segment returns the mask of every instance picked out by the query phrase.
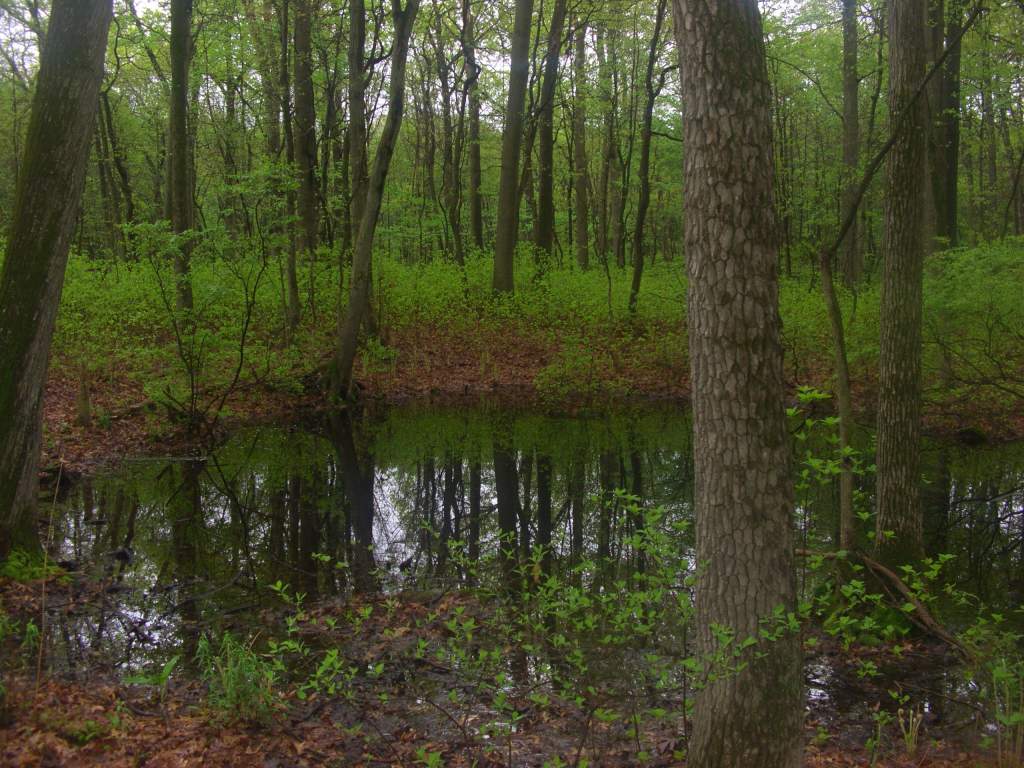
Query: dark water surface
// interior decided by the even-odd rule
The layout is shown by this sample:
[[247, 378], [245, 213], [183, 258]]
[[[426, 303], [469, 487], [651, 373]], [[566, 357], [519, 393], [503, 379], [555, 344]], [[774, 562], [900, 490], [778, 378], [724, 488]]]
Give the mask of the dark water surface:
[[[242, 431], [207, 456], [140, 459], [76, 484], [52, 509], [50, 556], [85, 575], [103, 579], [100, 599], [52, 603], [47, 627], [48, 663], [54, 671], [85, 679], [98, 671], [122, 675], [156, 667], [176, 655], [189, 656], [201, 635], [263, 632], [280, 604], [269, 585], [281, 582], [313, 598], [339, 601], [355, 590], [434, 594], [499, 581], [508, 560], [497, 556], [503, 530], [524, 569], [559, 573], [594, 592], [643, 572], [644, 558], [634, 545], [644, 524], [653, 524], [676, 545], [678, 583], [668, 589], [685, 593], [692, 570], [693, 473], [690, 418], [678, 409], [637, 409], [600, 417], [566, 418], [497, 411], [447, 411], [410, 408], [355, 418], [341, 417], [314, 428], [261, 428]], [[978, 447], [931, 443], [926, 450], [926, 540], [930, 553], [953, 553], [946, 577], [999, 609], [1018, 606], [1024, 582], [1024, 446]], [[949, 702], [970, 696], [969, 684], [933, 658], [909, 660], [874, 684], [863, 680], [825, 653], [808, 660], [810, 709], [824, 722], [856, 722], [869, 735], [869, 706], [896, 682], [922, 700], [932, 717], [950, 719]], [[796, 524], [800, 547], [834, 550], [836, 488], [811, 470], [799, 485]], [[814, 595], [816, 576], [801, 572], [798, 582], [804, 598]], [[810, 450], [825, 456], [831, 450], [826, 429]], [[871, 480], [861, 478], [862, 508], [871, 509]], [[536, 553], [550, 540], [550, 560]], [[870, 435], [860, 436], [864, 451], [870, 451]], [[641, 513], [655, 507], [662, 512], [652, 519]], [[798, 456], [797, 472], [808, 467]]]

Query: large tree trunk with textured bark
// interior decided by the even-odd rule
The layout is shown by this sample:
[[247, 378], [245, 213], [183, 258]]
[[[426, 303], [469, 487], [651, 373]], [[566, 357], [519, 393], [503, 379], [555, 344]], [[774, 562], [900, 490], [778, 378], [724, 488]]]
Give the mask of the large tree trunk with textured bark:
[[492, 285], [493, 291], [511, 293], [514, 289], [514, 258], [518, 236], [518, 206], [519, 160], [522, 143], [525, 99], [529, 72], [529, 47], [533, 0], [516, 0], [514, 27], [512, 37], [509, 90], [505, 114], [505, 122], [502, 141], [494, 263]]
[[[794, 504], [785, 411], [777, 279], [777, 243], [773, 191], [770, 103], [761, 21], [755, 0], [672, 0], [680, 54], [686, 154], [684, 167], [685, 243], [689, 277], [688, 306], [694, 418], [695, 505], [698, 558], [703, 565], [696, 593], [699, 652], [705, 659], [720, 649], [715, 627], [725, 627], [739, 638], [758, 637], [762, 624], [779, 607], [793, 611], [795, 596], [791, 526]], [[711, 677], [698, 697], [688, 765], [698, 768], [794, 768], [802, 764], [803, 689], [799, 637], [784, 631], [776, 641], [758, 641], [740, 671]]]
[[62, 289], [70, 241], [74, 231], [96, 117], [108, 30], [112, 17], [112, 0], [54, 0], [39, 72], [0, 281], [0, 558], [14, 548], [38, 549], [38, 538], [34, 518], [41, 433], [41, 403], [46, 380], [50, 346]]
[[920, 446], [923, 260], [925, 251], [925, 209], [927, 113], [924, 99], [911, 100], [924, 78], [927, 52], [925, 34], [927, 15], [926, 0], [903, 0], [890, 6], [890, 73], [889, 100], [892, 125], [902, 124], [888, 158], [883, 253], [884, 262], [881, 301], [881, 327], [879, 399], [877, 439], [876, 547], [884, 564], [903, 564], [922, 555], [922, 522], [919, 492], [920, 470]]

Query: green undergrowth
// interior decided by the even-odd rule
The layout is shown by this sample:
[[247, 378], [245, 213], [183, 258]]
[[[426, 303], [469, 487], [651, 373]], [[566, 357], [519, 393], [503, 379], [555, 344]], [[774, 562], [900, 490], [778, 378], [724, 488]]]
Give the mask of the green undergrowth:
[[[71, 256], [54, 345], [56, 368], [95, 381], [133, 378], [153, 399], [184, 400], [191, 384], [210, 392], [228, 386], [238, 368], [243, 348], [240, 383], [293, 392], [301, 392], [311, 373], [324, 371], [333, 347], [335, 320], [340, 306], [336, 257], [322, 249], [315, 264], [299, 263], [299, 286], [304, 308], [300, 325], [289, 337], [284, 324], [283, 264], [272, 255], [261, 273], [264, 250], [217, 233], [205, 235], [193, 257], [192, 278], [196, 308], [190, 319], [194, 333], [184, 340], [174, 334], [173, 281], [167, 256], [175, 246], [157, 226], [137, 233], [143, 257], [128, 264]], [[544, 362], [531, 384], [554, 402], [583, 397], [614, 399], [659, 382], [685, 380], [687, 363], [684, 261], [657, 261], [646, 269], [637, 314], [627, 312], [630, 271], [597, 265], [588, 270], [554, 265], [542, 270], [526, 252], [520, 254], [515, 295], [495, 299], [490, 292], [491, 262], [487, 255], [471, 255], [464, 268], [443, 260], [412, 264], [382, 257], [374, 267], [373, 306], [381, 336], [363, 349], [364, 371], [400, 372], [427, 338], [473, 361], [482, 378], [499, 374], [517, 352], [532, 348]], [[1016, 291], [1024, 281], [1024, 240], [1012, 240], [930, 256], [926, 268], [924, 333], [926, 380], [932, 388], [956, 395], [976, 393], [999, 402], [1021, 396], [1020, 373], [1024, 363], [1024, 319]], [[780, 299], [787, 378], [828, 386], [832, 369], [831, 334], [816, 275], [808, 270], [780, 280]], [[851, 369], [855, 378], [872, 379], [877, 366], [880, 294], [871, 282], [854, 294], [840, 289]]]

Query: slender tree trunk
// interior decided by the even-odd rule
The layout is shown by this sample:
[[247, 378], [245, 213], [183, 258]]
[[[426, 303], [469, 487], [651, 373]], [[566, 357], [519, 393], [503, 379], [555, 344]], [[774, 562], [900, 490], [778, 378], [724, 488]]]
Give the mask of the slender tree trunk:
[[477, 74], [475, 69], [467, 69], [461, 88], [457, 78], [452, 73], [452, 65], [445, 52], [445, 25], [436, 7], [433, 34], [434, 62], [441, 94], [442, 122], [442, 192], [440, 200], [447, 227], [447, 248], [459, 266], [463, 266], [465, 262], [465, 246], [462, 219], [462, 203], [463, 199], [461, 167], [466, 138], [466, 108], [469, 91]]
[[516, 534], [516, 525], [520, 515], [520, 503], [518, 485], [518, 476], [514, 452], [502, 442], [496, 439], [493, 446], [493, 458], [497, 504], [499, 537], [499, 557], [502, 573], [502, 582], [506, 590], [512, 590], [514, 583], [518, 549]]
[[[858, 54], [859, 31], [858, 20], [859, 0], [843, 0], [843, 64], [842, 68], [843, 90], [843, 119], [844, 209], [848, 207], [859, 179], [859, 156], [860, 152]], [[854, 288], [859, 282], [863, 267], [861, 245], [856, 220], [847, 235], [841, 254], [843, 281], [848, 288]]]
[[482, 251], [484, 247], [482, 202], [481, 195], [480, 114], [479, 80], [480, 68], [476, 60], [476, 45], [471, 0], [462, 0], [462, 43], [469, 81], [469, 114], [468, 118], [469, 146], [469, 184], [470, 222], [474, 245], [477, 249]]
[[[262, 91], [262, 124], [265, 140], [265, 149], [268, 163], [274, 168], [280, 163], [282, 146], [281, 123], [282, 102], [280, 89], [281, 81], [275, 52], [277, 47], [277, 32], [274, 28], [274, 10], [272, 0], [262, 0], [259, 17], [253, 0], [246, 0], [245, 8], [248, 22], [253, 30], [258, 30], [256, 37], [256, 47]], [[283, 230], [280, 224], [278, 215], [271, 214], [266, 222], [261, 221], [260, 226], [266, 226], [272, 234], [279, 235]], [[275, 171], [272, 176], [271, 187], [279, 198], [284, 196]], [[273, 243], [270, 247], [270, 254], [276, 258], [279, 254], [279, 247]], [[288, 304], [286, 296], [286, 309]]]
[[314, 273], [315, 258], [318, 236], [318, 211], [316, 171], [317, 160], [316, 143], [316, 119], [312, 75], [312, 17], [313, 13], [311, 0], [295, 0], [294, 47], [294, 81], [297, 172], [299, 177], [298, 209], [301, 221], [300, 230], [300, 250], [305, 253], [310, 266], [310, 311], [315, 314]]
[[407, 0], [404, 11], [399, 0], [392, 0], [392, 12], [395, 40], [392, 52], [387, 116], [376, 151], [372, 175], [369, 181], [353, 255], [353, 264], [348, 306], [339, 331], [333, 394], [337, 399], [349, 396], [359, 331], [369, 307], [371, 286], [371, 270], [374, 235], [383, 200], [384, 188], [401, 125], [404, 108], [406, 68], [412, 26], [419, 7], [419, 0]]
[[573, 141], [574, 193], [576, 210], [575, 231], [575, 244], [577, 264], [583, 269], [589, 268], [589, 232], [588, 177], [586, 139], [586, 25], [580, 20], [576, 31], [574, 57], [575, 101], [573, 107]]
[[171, 0], [171, 32], [170, 53], [171, 63], [169, 151], [170, 184], [169, 193], [171, 229], [179, 237], [174, 259], [177, 306], [179, 311], [191, 312], [193, 305], [190, 265], [192, 246], [189, 233], [193, 228], [193, 177], [190, 160], [189, 103], [189, 68], [192, 55], [191, 30], [192, 0]]
[[942, 73], [940, 112], [940, 120], [945, 133], [941, 142], [942, 151], [944, 183], [936, 200], [937, 212], [936, 236], [948, 239], [950, 247], [959, 246], [958, 201], [958, 190], [961, 107], [961, 44], [960, 33], [962, 28], [964, 7], [963, 0], [950, 0], [946, 38], [951, 48]]
[[925, 176], [927, 116], [924, 100], [910, 101], [925, 76], [926, 50], [926, 0], [908, 0], [890, 5], [890, 124], [905, 119], [906, 127], [898, 133], [888, 161], [885, 238], [883, 244], [884, 263], [881, 302], [881, 332], [877, 442], [877, 508], [876, 547], [884, 563], [896, 566], [921, 557], [922, 550], [922, 521], [919, 495], [923, 264], [925, 248]]
[[[294, 166], [296, 155], [293, 121], [290, 55], [290, 0], [279, 0], [279, 52], [280, 58], [279, 73], [279, 92], [281, 100], [281, 120], [285, 149], [285, 161], [289, 174]], [[285, 318], [288, 337], [299, 324], [301, 313], [301, 303], [298, 284], [296, 242], [294, 231], [294, 224], [289, 223], [288, 246], [285, 273], [285, 280], [287, 287], [287, 299], [285, 309]], [[290, 222], [295, 220], [296, 212], [296, 195], [290, 185], [286, 195], [286, 216]]]
[[109, 140], [111, 153], [114, 165], [117, 172], [121, 192], [124, 202], [124, 220], [130, 224], [135, 223], [134, 193], [129, 170], [114, 122], [108, 92], [104, 91], [101, 94], [101, 118], [106, 128], [106, 134]]
[[94, 151], [97, 162], [97, 174], [107, 235], [108, 244], [112, 256], [119, 261], [124, 257], [121, 239], [121, 215], [119, 201], [116, 192], [110, 168], [111, 163], [109, 145], [105, 133], [105, 126], [102, 119], [98, 119], [94, 140]]
[[823, 252], [819, 265], [821, 284], [831, 327], [836, 381], [835, 393], [837, 402], [840, 458], [839, 517], [839, 549], [850, 552], [855, 545], [855, 520], [853, 504], [854, 494], [853, 460], [849, 453], [853, 420], [852, 400], [843, 315], [836, 292], [832, 270], [833, 253]]
[[650, 202], [650, 163], [653, 116], [655, 101], [663, 86], [665, 74], [663, 72], [655, 83], [655, 72], [660, 44], [662, 28], [666, 12], [667, 0], [658, 0], [654, 30], [649, 47], [645, 79], [646, 99], [641, 129], [641, 146], [640, 163], [638, 171], [640, 184], [636, 216], [632, 251], [633, 271], [628, 306], [630, 313], [636, 312], [644, 265], [644, 234], [645, 222]]
[[550, 263], [553, 252], [555, 217], [554, 192], [554, 113], [555, 91], [566, 13], [566, 0], [555, 0], [548, 36], [541, 88], [539, 121], [538, 172], [538, 212], [536, 245], [546, 264]]
[[612, 166], [616, 153], [615, 149], [616, 133], [616, 99], [606, 49], [605, 32], [598, 26], [597, 33], [596, 46], [601, 97], [604, 104], [601, 167], [601, 171], [597, 193], [597, 249], [603, 263], [607, 266], [609, 259], [608, 247], [610, 228], [610, 214], [609, 193], [612, 182]]
[[552, 462], [550, 456], [543, 454], [538, 454], [536, 459], [538, 500], [537, 507], [537, 546], [541, 552], [541, 563], [542, 571], [545, 576], [550, 576], [552, 571], [551, 531], [552, 521]]
[[529, 0], [516, 0], [511, 55], [509, 88], [502, 141], [495, 250], [492, 289], [498, 293], [511, 293], [514, 289], [514, 258], [518, 237], [518, 200], [519, 164], [522, 142], [525, 100], [529, 71], [529, 49], [533, 1]]
[[[479, 562], [481, 495], [481, 466], [479, 460], [475, 460], [470, 463], [470, 496], [469, 500], [470, 510], [468, 545], [468, 557], [471, 564], [475, 567]], [[470, 584], [475, 584], [476, 578], [475, 572]]]
[[[725, 627], [738, 638], [756, 637], [775, 609], [794, 610], [795, 594], [791, 526], [794, 505], [786, 420], [778, 306], [776, 221], [774, 212], [770, 103], [761, 21], [755, 0], [673, 0], [676, 33], [681, 58], [686, 156], [684, 166], [685, 241], [689, 279], [688, 306], [693, 394], [698, 558], [703, 566], [697, 589], [697, 627], [701, 656], [708, 659], [720, 649], [715, 628]], [[800, 643], [796, 634], [784, 631], [778, 639], [758, 642], [741, 670], [710, 678], [698, 698], [688, 764], [697, 768], [794, 768], [802, 764], [803, 696]]]
[[369, 77], [365, 60], [365, 39], [366, 35], [365, 0], [349, 0], [349, 36], [348, 55], [349, 77], [348, 89], [349, 103], [349, 174], [351, 189], [350, 214], [353, 228], [358, 231], [367, 197], [368, 171], [366, 109], [366, 93]]
[[96, 117], [108, 30], [112, 17], [112, 0], [53, 0], [45, 46], [43, 50], [7, 240], [6, 256], [0, 276], [0, 558], [15, 548], [37, 549], [39, 545], [34, 518], [41, 433], [41, 404], [46, 381], [51, 340], [60, 301], [70, 241], [74, 231]]

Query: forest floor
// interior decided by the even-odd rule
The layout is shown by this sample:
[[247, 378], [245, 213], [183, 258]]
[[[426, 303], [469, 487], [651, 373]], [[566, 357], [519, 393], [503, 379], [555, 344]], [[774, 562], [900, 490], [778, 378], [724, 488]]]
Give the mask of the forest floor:
[[[585, 348], [536, 338], [503, 335], [483, 327], [473, 335], [413, 327], [388, 334], [388, 358], [382, 361], [364, 353], [357, 364], [356, 376], [361, 399], [370, 406], [417, 402], [445, 405], [533, 408], [559, 414], [609, 410], [633, 404], [686, 404], [689, 393], [688, 369], [684, 357], [652, 354], [651, 337], [669, 329], [647, 328], [640, 343], [631, 343], [627, 333]], [[93, 378], [89, 385], [92, 422], [86, 427], [76, 421], [80, 387], [76, 372], [56, 364], [51, 371], [44, 403], [43, 467], [53, 474], [62, 465], [65, 472], [79, 473], [133, 455], [179, 454], [189, 447], [179, 417], [147, 396], [137, 376], [117, 369]], [[1016, 399], [1000, 401], [975, 390], [946, 391], [933, 386], [924, 392], [925, 433], [936, 437], [974, 442], [997, 442], [1024, 438], [1024, 411]], [[292, 387], [278, 387], [254, 376], [246, 379], [227, 399], [217, 430], [253, 423], [292, 423], [313, 418], [328, 407], [325, 376], [330, 359], [323, 355], [314, 368], [291, 372]], [[824, 351], [820, 357], [804, 357], [799, 366], [787, 361], [787, 378], [794, 397], [798, 385], [830, 390], [831, 364]], [[853, 393], [858, 421], [871, 426], [878, 382], [872, 371], [853, 371]]]
[[[571, 702], [553, 694], [541, 704], [521, 691], [509, 696], [522, 716], [511, 739], [478, 735], [490, 714], [485, 701], [444, 712], [445, 690], [467, 688], [454, 667], [409, 653], [418, 643], [446, 642], [446, 617], [479, 615], [487, 609], [468, 594], [399, 595], [388, 610], [378, 610], [359, 628], [339, 635], [336, 628], [315, 630], [340, 645], [346, 659], [386, 659], [386, 671], [370, 685], [358, 683], [343, 696], [315, 694], [301, 701], [283, 687], [272, 713], [260, 721], [233, 719], [211, 706], [204, 683], [181, 665], [166, 686], [126, 684], [104, 668], [111, 660], [91, 659], [88, 667], [39, 676], [36, 669], [47, 666], [37, 651], [5, 647], [6, 705], [0, 704], [0, 766], [261, 766], [281, 768], [288, 766], [537, 766], [598, 766], [684, 766], [686, 718], [670, 714], [631, 729], [631, 720], [600, 721], [593, 716], [600, 702]], [[877, 766], [897, 768], [979, 768], [996, 765], [987, 755], [945, 740], [939, 724], [926, 723], [917, 748], [909, 755], [893, 722], [888, 723], [877, 755], [872, 759], [863, 722], [857, 728], [816, 710], [812, 700], [806, 724], [806, 766]], [[0, 611], [11, 620], [39, 619], [44, 612], [42, 581], [23, 583], [0, 579]], [[324, 626], [331, 617], [340, 623], [348, 608], [382, 607], [383, 597], [324, 602], [309, 606], [310, 625]], [[86, 589], [74, 595], [66, 584], [54, 579], [47, 581], [48, 605], [69, 604], [77, 611], [104, 591]], [[857, 649], [845, 660], [853, 667]], [[620, 700], [604, 706], [627, 706]]]

